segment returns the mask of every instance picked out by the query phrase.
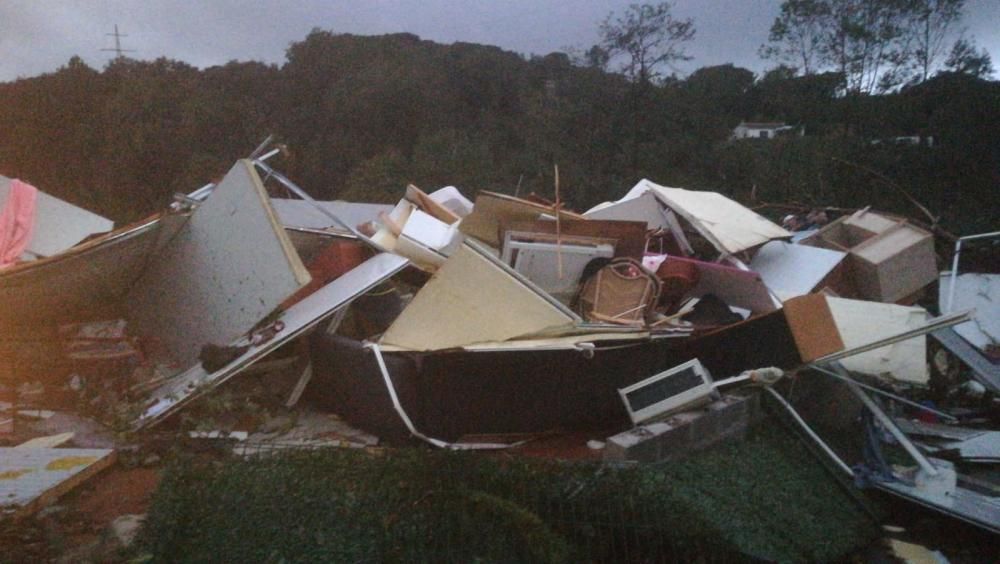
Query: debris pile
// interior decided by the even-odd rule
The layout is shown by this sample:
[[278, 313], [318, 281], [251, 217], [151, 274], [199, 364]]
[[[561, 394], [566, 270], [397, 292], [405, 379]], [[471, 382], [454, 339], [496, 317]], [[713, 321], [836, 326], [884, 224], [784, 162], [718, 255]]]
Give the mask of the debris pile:
[[[1000, 458], [998, 393], [998, 273], [958, 271], [962, 243], [995, 253], [997, 234], [957, 239], [951, 271], [938, 274], [942, 239], [916, 222], [865, 208], [836, 217], [824, 209], [785, 218], [784, 227], [719, 193], [666, 187], [644, 179], [620, 198], [578, 214], [556, 201], [481, 191], [472, 202], [453, 186], [428, 193], [408, 185], [395, 206], [316, 201], [259, 157], [239, 160], [221, 181], [183, 197], [163, 213], [112, 231], [103, 219], [37, 192], [36, 208], [23, 213], [25, 184], [11, 181], [3, 218], [38, 218], [0, 235], [2, 256], [20, 257], [0, 270], [0, 407], [0, 432], [16, 432], [17, 409], [74, 410], [139, 435], [174, 425], [242, 382], [257, 381], [270, 399], [255, 400], [262, 417], [238, 416], [232, 402], [220, 402], [230, 421], [188, 436], [236, 440], [243, 454], [271, 451], [260, 445], [358, 448], [417, 439], [451, 449], [506, 449], [554, 432], [589, 432], [608, 462], [672, 460], [719, 441], [739, 439], [770, 403], [802, 429], [846, 476], [994, 530], [1000, 530], [996, 484], [983, 487]], [[814, 429], [832, 427], [852, 430], [864, 447], [861, 459], [829, 446]], [[312, 431], [292, 432], [301, 402], [344, 418], [310, 414]], [[900, 466], [886, 462], [894, 449], [910, 457]], [[277, 188], [297, 198], [272, 198]]]

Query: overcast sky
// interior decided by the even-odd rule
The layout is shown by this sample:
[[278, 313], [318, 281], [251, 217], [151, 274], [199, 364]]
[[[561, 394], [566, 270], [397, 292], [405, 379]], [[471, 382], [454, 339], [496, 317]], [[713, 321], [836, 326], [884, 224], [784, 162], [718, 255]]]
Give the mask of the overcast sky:
[[[443, 44], [461, 41], [495, 45], [525, 54], [543, 54], [571, 47], [585, 48], [597, 42], [597, 24], [612, 11], [621, 11], [630, 0], [335, 0], [0, 0], [0, 82], [56, 70], [75, 54], [95, 68], [102, 68], [113, 54], [100, 49], [114, 47], [114, 38], [107, 36], [118, 23], [124, 48], [137, 50], [129, 55], [137, 59], [174, 58], [202, 67], [222, 64], [233, 59], [282, 63], [289, 43], [300, 40], [313, 28], [366, 35], [406, 31]], [[694, 18], [697, 35], [688, 49], [694, 60], [680, 67], [683, 71], [730, 62], [759, 72], [767, 66], [756, 55], [782, 0], [675, 0], [675, 16]], [[981, 46], [989, 50], [996, 66], [1000, 66], [1000, 0], [967, 0], [965, 27]]]

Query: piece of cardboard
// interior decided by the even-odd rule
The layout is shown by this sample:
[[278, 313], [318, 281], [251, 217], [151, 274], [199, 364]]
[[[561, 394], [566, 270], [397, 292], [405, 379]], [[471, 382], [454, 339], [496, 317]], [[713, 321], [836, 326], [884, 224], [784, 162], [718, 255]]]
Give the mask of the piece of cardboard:
[[937, 272], [932, 233], [906, 222], [872, 212], [866, 208], [851, 215], [839, 218], [803, 240], [801, 244], [850, 253], [847, 262], [847, 274], [858, 297], [868, 300], [887, 302], [897, 302], [913, 299], [914, 295], [936, 278]]
[[827, 355], [843, 350], [845, 346], [825, 296], [818, 294], [811, 294], [787, 300], [783, 305], [783, 313], [803, 363], [808, 363]]
[[907, 223], [899, 223], [852, 248], [851, 255], [856, 258], [854, 272], [856, 284], [863, 297], [888, 302], [896, 302], [908, 297], [937, 278], [937, 271], [933, 237], [931, 233]]

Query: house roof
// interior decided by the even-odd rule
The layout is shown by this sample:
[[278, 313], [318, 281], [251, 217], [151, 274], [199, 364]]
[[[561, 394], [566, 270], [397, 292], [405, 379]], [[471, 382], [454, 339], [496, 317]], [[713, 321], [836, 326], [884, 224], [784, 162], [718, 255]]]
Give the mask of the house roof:
[[635, 197], [646, 191], [652, 191], [661, 202], [690, 223], [695, 229], [716, 246], [719, 251], [725, 253], [735, 253], [763, 244], [772, 239], [790, 237], [791, 233], [749, 209], [719, 193], [706, 191], [695, 191], [661, 186], [643, 178], [625, 197]]
[[777, 128], [786, 126], [786, 122], [741, 122], [740, 126], [742, 126], [753, 129], [766, 129]]

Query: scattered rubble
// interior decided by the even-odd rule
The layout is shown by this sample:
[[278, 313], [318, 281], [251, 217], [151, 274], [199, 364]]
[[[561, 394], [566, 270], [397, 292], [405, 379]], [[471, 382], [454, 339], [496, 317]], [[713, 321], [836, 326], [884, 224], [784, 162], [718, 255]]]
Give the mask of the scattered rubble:
[[[239, 456], [258, 456], [288, 449], [370, 448], [418, 440], [450, 449], [515, 449], [540, 433], [601, 428], [603, 434], [582, 443], [609, 461], [667, 462], [723, 440], [738, 440], [774, 399], [847, 477], [1000, 533], [1000, 488], [982, 466], [1000, 463], [999, 331], [1000, 273], [958, 271], [962, 243], [994, 245], [997, 233], [958, 239], [951, 271], [939, 272], [941, 241], [915, 222], [865, 208], [833, 218], [821, 211], [786, 217], [781, 226], [719, 193], [668, 188], [643, 179], [620, 199], [577, 214], [557, 202], [481, 191], [474, 203], [453, 186], [429, 193], [408, 185], [395, 206], [316, 201], [261, 159], [243, 159], [222, 179], [147, 220], [113, 230], [105, 219], [0, 177], [0, 202], [22, 206], [35, 234], [18, 241], [16, 261], [0, 268], [0, 441], [32, 440], [3, 450], [0, 505], [21, 518], [114, 462], [115, 451], [166, 429], [182, 429], [186, 440], [222, 442]], [[859, 411], [843, 413], [865, 453], [860, 459], [828, 445], [808, 421], [827, 407], [808, 391], [815, 378], [833, 380], [860, 400]], [[190, 426], [188, 417], [214, 399], [230, 417]], [[141, 519], [125, 515], [114, 533], [126, 547]], [[266, 390], [267, 400], [231, 390], [253, 380]], [[889, 465], [884, 451], [897, 451], [913, 462], [907, 467]], [[159, 466], [163, 452], [140, 454], [143, 466]], [[269, 197], [270, 182], [299, 199]]]
[[139, 530], [146, 518], [146, 515], [138, 515], [130, 514], [121, 516], [113, 520], [109, 528], [110, 534], [119, 546], [123, 548], [127, 548], [132, 545], [137, 535]]

